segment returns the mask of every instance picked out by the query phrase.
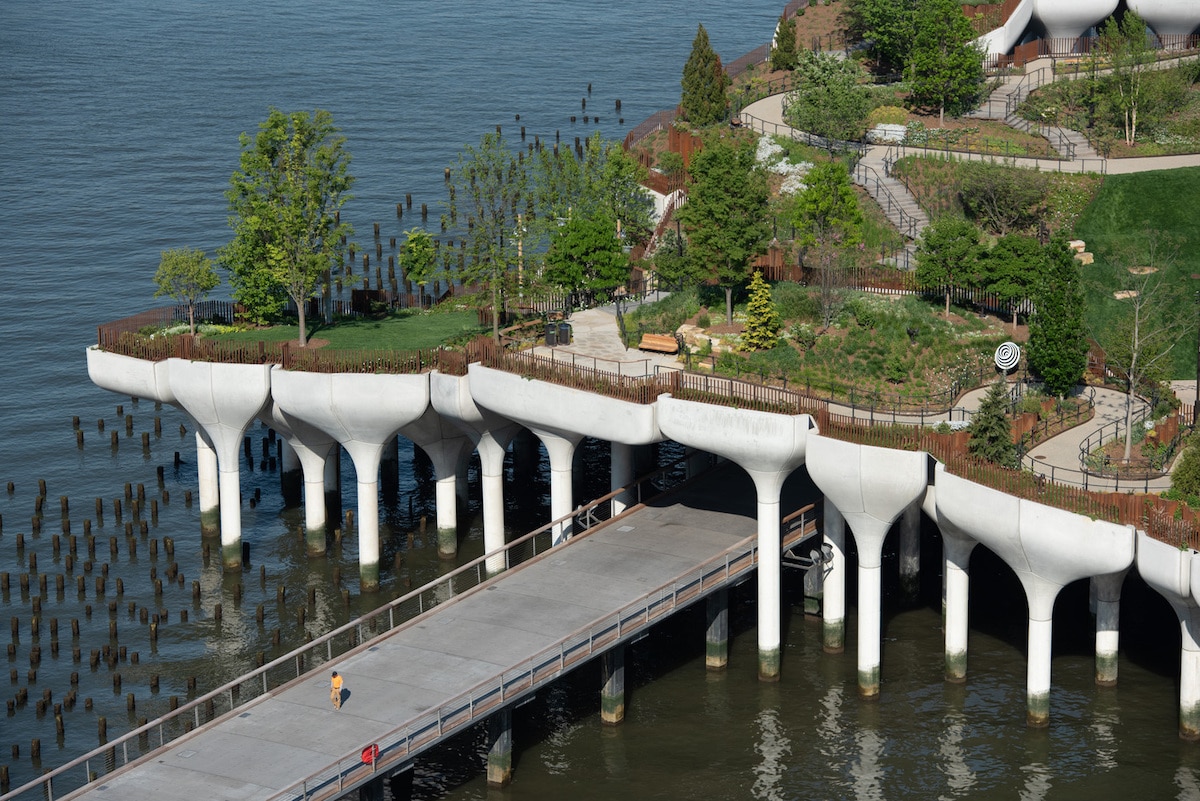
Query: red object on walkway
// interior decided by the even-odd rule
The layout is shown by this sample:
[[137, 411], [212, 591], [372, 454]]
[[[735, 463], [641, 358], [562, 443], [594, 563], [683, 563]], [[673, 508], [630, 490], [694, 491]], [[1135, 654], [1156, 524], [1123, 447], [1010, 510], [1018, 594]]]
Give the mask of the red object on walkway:
[[372, 764], [378, 756], [379, 752], [379, 748], [377, 744], [373, 744], [364, 748], [361, 753], [361, 759], [364, 764]]

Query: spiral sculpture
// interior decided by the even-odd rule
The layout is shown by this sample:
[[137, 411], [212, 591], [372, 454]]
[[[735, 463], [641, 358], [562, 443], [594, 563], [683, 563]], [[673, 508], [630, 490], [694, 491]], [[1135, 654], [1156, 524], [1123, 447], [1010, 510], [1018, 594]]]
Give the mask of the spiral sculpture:
[[995, 353], [994, 360], [997, 367], [1001, 370], [1006, 372], [1016, 367], [1020, 359], [1020, 350], [1019, 346], [1012, 342], [1005, 342], [998, 347]]

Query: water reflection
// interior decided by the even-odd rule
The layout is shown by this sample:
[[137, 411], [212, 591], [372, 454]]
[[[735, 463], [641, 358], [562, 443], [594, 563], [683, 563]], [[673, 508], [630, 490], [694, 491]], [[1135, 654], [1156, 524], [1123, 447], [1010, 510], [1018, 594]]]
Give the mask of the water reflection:
[[938, 752], [942, 759], [942, 772], [947, 784], [948, 792], [940, 796], [942, 800], [966, 796], [976, 784], [976, 774], [967, 763], [967, 753], [963, 746], [967, 725], [966, 716], [959, 710], [950, 710], [943, 717], [943, 729], [938, 738]]
[[1023, 785], [1019, 796], [1022, 801], [1044, 801], [1052, 787], [1052, 773], [1048, 765], [1043, 762], [1035, 762], [1020, 767], [1023, 774]]
[[792, 749], [791, 743], [780, 721], [780, 715], [777, 708], [760, 710], [755, 720], [758, 737], [754, 750], [760, 756], [760, 762], [754, 767], [755, 780], [752, 787], [753, 797], [767, 801], [780, 801], [786, 797], [781, 784], [787, 772]]

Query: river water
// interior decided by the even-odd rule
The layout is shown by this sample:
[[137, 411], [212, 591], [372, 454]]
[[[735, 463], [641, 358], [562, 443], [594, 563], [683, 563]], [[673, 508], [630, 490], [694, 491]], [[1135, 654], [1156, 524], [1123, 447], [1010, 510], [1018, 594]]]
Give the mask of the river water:
[[[0, 181], [6, 196], [0, 211], [0, 382], [0, 483], [14, 486], [0, 495], [0, 568], [12, 581], [0, 604], [16, 627], [0, 696], [30, 698], [0, 720], [0, 764], [9, 765], [12, 787], [97, 745], [98, 718], [106, 717], [110, 737], [166, 709], [169, 701], [214, 686], [302, 640], [447, 569], [416, 522], [431, 502], [428, 466], [401, 443], [398, 474], [384, 485], [384, 521], [393, 533], [384, 558], [402, 557], [376, 598], [343, 601], [332, 574], [356, 575], [353, 538], [334, 545], [327, 560], [305, 558], [297, 510], [281, 508], [278, 477], [260, 451], [264, 430], [251, 431], [253, 461], [243, 465], [243, 529], [253, 555], [243, 576], [225, 576], [203, 553], [196, 508], [183, 500], [195, 487], [192, 425], [176, 412], [104, 393], [87, 380], [83, 349], [95, 339], [95, 324], [154, 306], [152, 277], [161, 249], [186, 246], [214, 250], [228, 239], [223, 193], [237, 160], [237, 134], [253, 130], [269, 108], [328, 108], [346, 135], [358, 181], [347, 213], [365, 242], [376, 220], [387, 240], [417, 222], [413, 211], [396, 221], [395, 206], [407, 193], [438, 215], [443, 171], [463, 145], [502, 124], [507, 136], [585, 136], [597, 128], [613, 138], [678, 98], [679, 76], [698, 22], [727, 62], [769, 39], [778, 2], [487, 2], [259, 0], [184, 4], [138, 0], [89, 3], [7, 2], [0, 17]], [[818, 628], [802, 615], [797, 574], [790, 573], [783, 680], [775, 685], [756, 681], [752, 586], [737, 593], [730, 669], [705, 673], [701, 620], [687, 613], [631, 648], [627, 721], [613, 730], [598, 725], [595, 672], [585, 668], [516, 713], [517, 781], [502, 793], [483, 787], [479, 734], [464, 736], [421, 763], [415, 793], [424, 798], [924, 798], [1197, 798], [1200, 749], [1175, 738], [1178, 633], [1164, 604], [1134, 583], [1128, 594], [1120, 688], [1101, 691], [1093, 685], [1086, 591], [1071, 587], [1058, 606], [1051, 729], [1024, 728], [1024, 610], [1016, 580], [984, 552], [976, 557], [970, 678], [964, 687], [942, 682], [936, 532], [928, 531], [924, 595], [916, 605], [885, 599], [882, 700], [864, 705], [856, 699], [853, 648], [838, 657], [820, 653]], [[545, 464], [510, 464], [509, 514], [515, 528], [546, 518]], [[605, 488], [603, 446], [589, 449], [577, 497], [593, 497]], [[64, 736], [34, 704], [48, 689], [52, 703], [63, 701], [77, 672], [78, 704], [64, 712]], [[132, 519], [125, 485], [159, 506], [157, 519]], [[477, 507], [470, 507], [463, 559], [481, 550]], [[39, 478], [47, 482], [40, 534], [32, 530]], [[115, 664], [91, 666], [90, 654], [109, 646], [119, 653]], [[155, 642], [140, 617], [143, 610], [163, 619]], [[346, 463], [344, 507], [353, 508], [353, 481]], [[181, 577], [153, 592], [173, 561]], [[583, 97], [600, 124], [581, 122]], [[78, 447], [71, 417], [80, 416], [83, 445]], [[95, 552], [89, 555], [84, 525], [91, 526]]]

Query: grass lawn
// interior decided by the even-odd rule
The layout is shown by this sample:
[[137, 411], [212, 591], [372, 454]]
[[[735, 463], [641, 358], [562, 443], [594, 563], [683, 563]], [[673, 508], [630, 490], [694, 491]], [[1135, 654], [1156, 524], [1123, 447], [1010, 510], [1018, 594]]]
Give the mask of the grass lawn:
[[[1178, 256], [1166, 269], [1168, 278], [1190, 303], [1200, 289], [1200, 280], [1192, 277], [1200, 272], [1200, 168], [1186, 168], [1106, 177], [1096, 200], [1083, 212], [1075, 231], [1095, 255], [1096, 263], [1084, 268], [1085, 284], [1088, 288], [1088, 326], [1094, 331], [1110, 325], [1118, 302], [1111, 296], [1119, 278], [1110, 262], [1111, 255], [1122, 246], [1143, 241], [1148, 230], [1160, 231], [1172, 238], [1178, 249]], [[1196, 374], [1196, 347], [1190, 336], [1174, 348], [1171, 375], [1176, 378], [1194, 378]]]
[[[336, 349], [369, 349], [410, 350], [436, 347], [452, 340], [457, 340], [491, 329], [480, 325], [475, 311], [414, 313], [396, 312], [383, 319], [344, 319], [329, 326], [320, 323], [308, 325], [310, 344]], [[267, 328], [247, 330], [208, 337], [212, 340], [254, 342], [262, 340], [271, 342], [296, 341], [299, 328], [295, 325], [278, 325]]]

